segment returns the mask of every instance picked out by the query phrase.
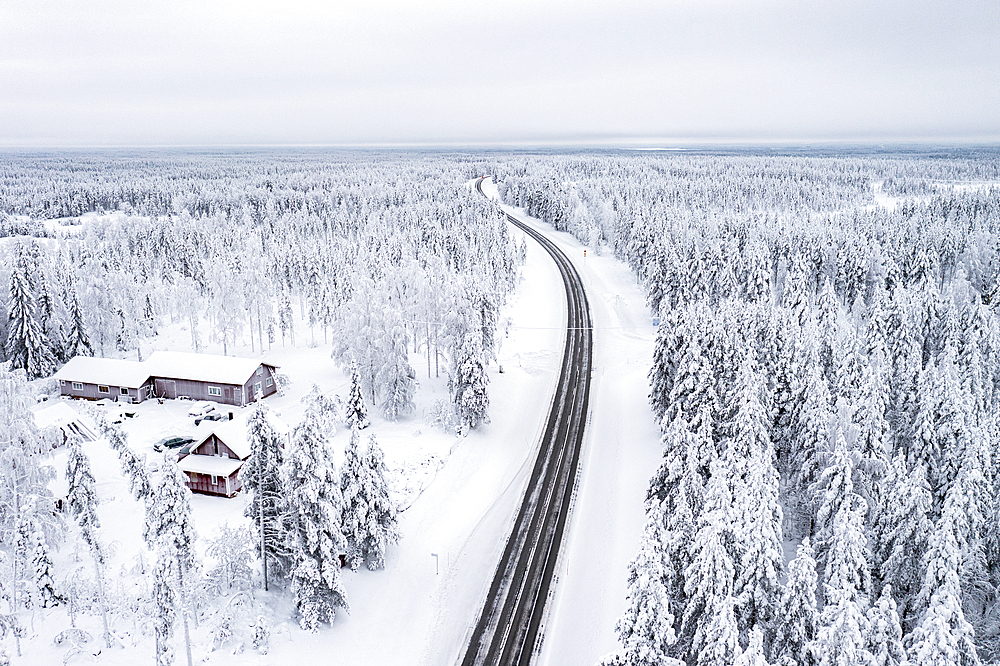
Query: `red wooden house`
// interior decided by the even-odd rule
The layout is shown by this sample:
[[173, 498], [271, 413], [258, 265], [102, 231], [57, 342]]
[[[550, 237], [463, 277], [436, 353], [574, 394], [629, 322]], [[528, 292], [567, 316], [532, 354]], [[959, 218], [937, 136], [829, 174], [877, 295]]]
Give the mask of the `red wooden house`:
[[[232, 497], [242, 489], [242, 480], [239, 473], [244, 463], [251, 453], [247, 433], [247, 423], [251, 412], [247, 412], [234, 420], [221, 422], [201, 441], [193, 445], [189, 454], [181, 458], [178, 462], [179, 467], [187, 475], [187, 485], [193, 492], [228, 497]], [[278, 418], [269, 411], [269, 420], [272, 426], [284, 439], [284, 446], [288, 445], [291, 430]]]

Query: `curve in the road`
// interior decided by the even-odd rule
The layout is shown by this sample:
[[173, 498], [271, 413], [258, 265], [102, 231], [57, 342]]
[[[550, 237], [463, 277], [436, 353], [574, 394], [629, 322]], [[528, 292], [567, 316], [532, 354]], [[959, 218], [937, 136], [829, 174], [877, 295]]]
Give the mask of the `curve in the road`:
[[[568, 310], [566, 338], [561, 369], [553, 402], [547, 418], [540, 447], [520, 508], [462, 662], [462, 666], [496, 665], [527, 666], [535, 653], [546, 603], [553, 579], [572, 499], [588, 410], [592, 361], [592, 325], [588, 301], [580, 276], [565, 254], [548, 238], [507, 213], [508, 220], [540, 244], [555, 261], [564, 282]], [[482, 178], [475, 185], [481, 194]]]

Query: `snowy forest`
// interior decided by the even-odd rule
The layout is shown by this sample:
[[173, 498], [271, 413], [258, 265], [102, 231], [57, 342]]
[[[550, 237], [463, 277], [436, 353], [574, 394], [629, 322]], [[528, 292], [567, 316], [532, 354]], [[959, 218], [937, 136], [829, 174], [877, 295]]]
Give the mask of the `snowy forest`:
[[[259, 351], [277, 344], [328, 344], [344, 369], [355, 363], [367, 399], [390, 419], [410, 412], [417, 373], [406, 356], [410, 348], [425, 355], [428, 376], [445, 373], [453, 380], [452, 397], [460, 422], [469, 427], [487, 418], [488, 399], [481, 368], [494, 358], [499, 312], [515, 282], [520, 249], [498, 210], [465, 185], [482, 167], [472, 160], [366, 155], [172, 155], [95, 155], [7, 158], [0, 162], [0, 231], [17, 241], [3, 245], [9, 295], [0, 314], [3, 357], [32, 378], [45, 377], [74, 355], [119, 356], [126, 352], [141, 360], [143, 344], [165, 322], [186, 321], [191, 336], [190, 349], [198, 352], [206, 339], [226, 347], [240, 339]], [[309, 329], [295, 330], [293, 307]], [[96, 213], [99, 218], [81, 226], [81, 216]]]
[[[481, 168], [463, 159], [360, 155], [159, 154], [132, 158], [118, 154], [6, 157], [0, 160], [0, 252], [7, 295], [2, 304], [0, 498], [0, 664], [22, 654], [22, 641], [36, 636], [35, 621], [64, 610], [70, 626], [55, 637], [68, 659], [88, 658], [82, 647], [91, 637], [76, 625], [82, 615], [101, 617], [103, 632], [96, 644], [107, 649], [154, 636], [156, 664], [191, 663], [193, 633], [215, 650], [267, 652], [270, 630], [278, 621], [253, 593], [258, 587], [286, 589], [296, 624], [311, 633], [351, 608], [340, 567], [381, 569], [387, 548], [399, 540], [396, 502], [389, 497], [386, 465], [376, 435], [366, 434], [369, 406], [389, 422], [411, 415], [419, 374], [446, 377], [450, 403], [435, 406], [440, 423], [461, 435], [489, 419], [487, 368], [498, 351], [499, 314], [513, 288], [525, 248], [510, 232], [499, 210], [466, 184]], [[124, 432], [97, 409], [86, 410], [117, 457], [130, 494], [143, 512], [143, 550], [120, 572], [109, 565], [122, 538], [100, 525], [94, 466], [80, 441], [70, 438], [65, 469], [52, 467], [52, 440], [35, 428], [30, 409], [36, 396], [53, 391], [47, 377], [76, 354], [142, 360], [159, 328], [183, 323], [193, 352], [206, 344], [261, 353], [277, 345], [318, 347], [352, 379], [345, 400], [314, 390], [304, 397], [304, 418], [285, 441], [272, 427], [266, 405], [255, 406], [247, 427], [252, 452], [240, 474], [248, 502], [244, 524], [197, 536], [185, 475], [168, 458], [140, 456]], [[340, 426], [352, 432], [338, 469], [331, 459], [329, 438]], [[51, 484], [65, 478], [68, 488], [54, 492]]]
[[[601, 663], [634, 666], [972, 665], [1000, 660], [1000, 238], [1000, 153], [966, 149], [934, 152], [639, 152], [635, 151], [439, 153], [291, 151], [6, 154], [0, 161], [0, 373], [0, 639], [18, 650], [38, 613], [64, 608], [71, 628], [59, 635], [70, 646], [79, 614], [102, 617], [105, 646], [119, 640], [107, 626], [130, 622], [155, 637], [157, 664], [175, 663], [173, 651], [197, 631], [231, 650], [267, 650], [271, 625], [250, 590], [270, 583], [287, 587], [297, 624], [312, 632], [349, 606], [339, 566], [381, 568], [386, 545], [398, 540], [378, 439], [366, 433], [365, 403], [388, 422], [410, 418], [420, 377], [448, 378], [448, 430], [464, 434], [489, 421], [488, 366], [496, 364], [504, 312], [527, 249], [498, 208], [468, 185], [475, 177], [494, 173], [502, 199], [630, 267], [659, 323], [649, 373], [650, 416], [661, 428], [662, 463], [647, 485], [645, 530], [630, 569], [625, 611], [616, 625], [621, 647]], [[115, 544], [97, 520], [94, 475], [78, 441], [69, 444], [63, 507], [57, 511], [49, 444], [35, 429], [28, 409], [49, 375], [74, 355], [143, 359], [159, 329], [183, 323], [189, 349], [318, 347], [352, 378], [347, 408], [315, 390], [283, 451], [262, 407], [250, 419], [254, 452], [243, 472], [248, 495], [247, 526], [205, 537], [209, 565], [199, 558], [184, 477], [171, 465], [140, 460], [117, 427], [94, 414], [144, 515], [143, 540], [154, 561], [136, 560], [127, 578], [104, 569]], [[339, 424], [352, 432], [339, 470], [323, 455], [325, 434]], [[54, 569], [56, 549], [72, 550], [73, 570]], [[377, 507], [362, 521], [350, 508]]]
[[572, 234], [596, 251], [607, 248], [634, 269], [660, 322], [650, 376], [650, 402], [662, 431], [663, 463], [649, 484], [645, 533], [630, 570], [627, 610], [616, 625], [623, 648], [602, 663], [637, 665], [794, 664], [969, 665], [1000, 658], [1000, 553], [998, 392], [1000, 388], [1000, 158], [993, 152], [957, 154], [820, 157], [740, 155], [564, 156], [509, 161], [498, 170], [504, 199]]

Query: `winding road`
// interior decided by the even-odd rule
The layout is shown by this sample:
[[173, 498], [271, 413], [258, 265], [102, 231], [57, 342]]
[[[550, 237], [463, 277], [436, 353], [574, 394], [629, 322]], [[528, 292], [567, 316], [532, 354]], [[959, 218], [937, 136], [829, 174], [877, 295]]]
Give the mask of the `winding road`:
[[[564, 282], [568, 312], [566, 337], [561, 369], [554, 399], [545, 424], [541, 443], [523, 499], [462, 662], [462, 666], [529, 665], [540, 644], [541, 627], [572, 500], [588, 411], [592, 362], [592, 321], [586, 294], [579, 274], [564, 253], [544, 235], [508, 214], [507, 219], [541, 245], [555, 261]], [[476, 183], [477, 190], [483, 194], [481, 177]]]

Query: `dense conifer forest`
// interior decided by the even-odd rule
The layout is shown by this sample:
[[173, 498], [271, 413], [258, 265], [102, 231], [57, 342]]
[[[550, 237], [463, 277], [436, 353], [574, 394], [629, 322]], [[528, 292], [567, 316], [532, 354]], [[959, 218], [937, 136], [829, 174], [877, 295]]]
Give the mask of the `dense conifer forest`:
[[661, 322], [650, 377], [650, 403], [661, 425], [664, 462], [648, 486], [646, 533], [632, 566], [627, 611], [617, 626], [624, 649], [605, 661], [623, 664], [900, 664], [971, 664], [1000, 657], [997, 586], [1000, 582], [998, 506], [1000, 335], [997, 313], [1000, 276], [1000, 156], [987, 150], [947, 154], [826, 157], [727, 155], [558, 156], [510, 161], [499, 168], [503, 197], [598, 250], [607, 247], [633, 268]]

